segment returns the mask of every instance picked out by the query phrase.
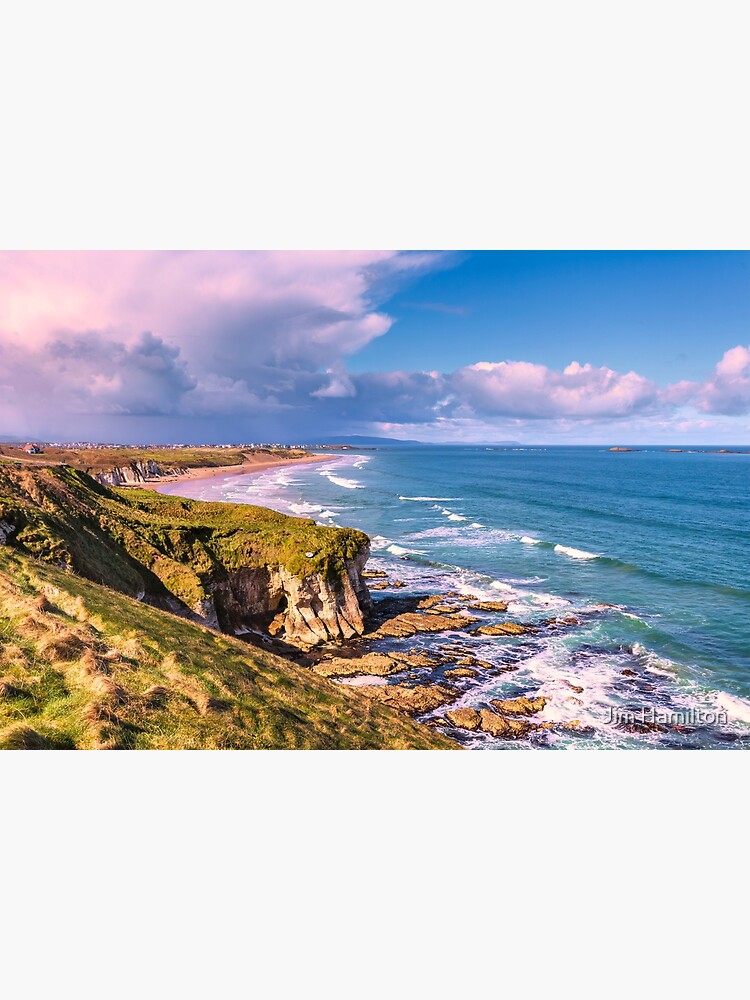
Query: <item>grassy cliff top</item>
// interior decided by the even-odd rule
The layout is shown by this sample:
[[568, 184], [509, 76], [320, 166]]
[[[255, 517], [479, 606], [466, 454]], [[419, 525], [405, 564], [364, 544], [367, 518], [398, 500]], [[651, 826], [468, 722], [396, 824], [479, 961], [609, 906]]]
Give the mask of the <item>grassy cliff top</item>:
[[203, 447], [185, 448], [121, 448], [61, 449], [44, 447], [43, 453], [36, 455], [26, 455], [22, 445], [0, 443], [0, 466], [4, 462], [19, 462], [32, 467], [41, 467], [55, 465], [67, 465], [92, 474], [128, 466], [136, 462], [152, 461], [166, 468], [205, 468], [241, 465], [249, 454], [276, 456], [291, 459], [305, 456], [305, 451], [286, 449], [260, 449], [246, 450]]
[[135, 749], [292, 748], [331, 749], [455, 749], [457, 744], [366, 698], [354, 689], [341, 687], [285, 660], [136, 601], [53, 566], [40, 563], [7, 546], [0, 546], [0, 749], [111, 748]]
[[345, 572], [345, 564], [368, 544], [367, 536], [357, 530], [317, 526], [311, 519], [290, 517], [264, 508], [240, 504], [204, 503], [137, 489], [119, 490], [103, 487], [85, 473], [69, 467], [35, 468], [0, 465], [0, 521], [13, 527], [7, 537], [8, 544], [42, 560], [69, 567], [87, 578], [132, 595], [168, 593], [192, 607], [206, 596], [205, 583], [218, 572], [264, 565], [286, 567], [293, 575], [308, 576], [318, 572], [331, 579]]

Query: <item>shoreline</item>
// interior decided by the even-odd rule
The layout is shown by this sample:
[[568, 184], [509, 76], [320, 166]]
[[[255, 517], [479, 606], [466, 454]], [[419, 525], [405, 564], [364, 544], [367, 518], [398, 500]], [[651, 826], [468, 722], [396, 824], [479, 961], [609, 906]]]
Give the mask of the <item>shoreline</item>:
[[134, 484], [129, 484], [124, 488], [132, 488], [157, 490], [162, 486], [186, 481], [243, 475], [262, 472], [274, 467], [306, 464], [333, 459], [337, 456], [333, 454], [322, 454], [318, 455], [310, 455], [300, 458], [289, 458], [262, 456], [253, 456], [240, 465], [228, 466], [211, 466], [188, 469], [183, 474], [162, 476]]

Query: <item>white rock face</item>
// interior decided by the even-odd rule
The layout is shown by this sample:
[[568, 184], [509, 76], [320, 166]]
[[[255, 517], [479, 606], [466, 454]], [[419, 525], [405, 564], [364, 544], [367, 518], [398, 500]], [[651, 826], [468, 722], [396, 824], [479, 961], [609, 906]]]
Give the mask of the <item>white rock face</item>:
[[146, 461], [134, 462], [124, 467], [117, 467], [108, 472], [97, 473], [92, 477], [101, 484], [107, 486], [136, 485], [141, 482], [167, 475], [181, 475], [187, 471], [182, 468], [163, 468], [153, 461]]
[[212, 627], [220, 626], [224, 632], [237, 633], [268, 623], [279, 614], [283, 617], [283, 626], [278, 634], [289, 642], [303, 646], [309, 646], [359, 635], [365, 631], [364, 615], [371, 606], [371, 599], [361, 573], [369, 556], [369, 549], [365, 547], [355, 558], [347, 561], [345, 575], [331, 579], [318, 573], [304, 578], [294, 576], [284, 567], [240, 568], [209, 586], [213, 597], [192, 610], [203, 623]]

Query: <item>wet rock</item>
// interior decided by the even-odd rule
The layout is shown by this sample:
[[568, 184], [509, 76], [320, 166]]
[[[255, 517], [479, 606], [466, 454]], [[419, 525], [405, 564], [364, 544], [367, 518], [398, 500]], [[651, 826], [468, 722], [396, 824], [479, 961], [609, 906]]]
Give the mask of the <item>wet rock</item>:
[[476, 630], [476, 634], [487, 636], [510, 635], [518, 635], [526, 633], [532, 630], [528, 626], [518, 623], [508, 622], [499, 624], [481, 626]]
[[469, 609], [490, 612], [506, 612], [508, 608], [507, 602], [501, 601], [477, 601], [468, 605]]
[[520, 739], [534, 732], [553, 728], [551, 723], [534, 724], [522, 719], [508, 719], [486, 709], [481, 709], [480, 714], [480, 728], [485, 732], [496, 737], [514, 739]]
[[440, 684], [411, 687], [395, 684], [393, 685], [383, 685], [363, 686], [357, 689], [365, 695], [410, 715], [420, 715], [447, 704], [456, 699], [457, 691], [445, 685]]
[[409, 666], [418, 668], [422, 667], [426, 668], [431, 667], [441, 662], [442, 657], [434, 656], [420, 652], [400, 653], [388, 654], [400, 662]]
[[389, 619], [379, 626], [377, 630], [367, 637], [372, 639], [388, 637], [400, 638], [409, 637], [416, 634], [464, 629], [477, 620], [458, 614], [446, 615], [436, 614], [432, 615], [414, 612], [406, 612]]
[[356, 657], [336, 657], [320, 661], [313, 666], [313, 671], [327, 677], [346, 677], [364, 674], [379, 676], [387, 676], [405, 669], [407, 665], [385, 654], [372, 652]]
[[624, 668], [626, 669], [621, 670], [621, 675], [628, 677], [636, 677], [638, 676], [636, 672], [629, 668]]
[[577, 694], [583, 693], [584, 689], [582, 686], [576, 685], [571, 682], [566, 680], [565, 684]]
[[445, 718], [454, 726], [472, 731], [479, 729], [481, 720], [479, 711], [472, 708], [458, 708], [447, 712]]
[[475, 677], [479, 676], [478, 671], [465, 667], [458, 667], [445, 670], [445, 677], [458, 678]]
[[364, 579], [387, 579], [387, 573], [383, 571], [375, 570], [370, 570], [361, 572], [361, 577]]
[[515, 699], [501, 700], [492, 700], [489, 704], [498, 712], [505, 715], [522, 716], [527, 716], [535, 714], [543, 710], [549, 699], [541, 696], [533, 699], [526, 697], [520, 697]]

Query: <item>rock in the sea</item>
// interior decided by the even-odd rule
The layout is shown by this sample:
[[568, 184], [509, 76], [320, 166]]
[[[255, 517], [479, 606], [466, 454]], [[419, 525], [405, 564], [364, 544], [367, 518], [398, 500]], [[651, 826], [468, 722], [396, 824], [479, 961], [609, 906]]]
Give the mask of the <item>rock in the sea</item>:
[[425, 633], [464, 629], [477, 620], [459, 614], [445, 615], [436, 614], [432, 615], [413, 612], [407, 612], [398, 615], [381, 624], [376, 631], [370, 634], [368, 638], [382, 638], [387, 637], [402, 638], [421, 633]]
[[572, 682], [565, 680], [565, 684], [576, 693], [583, 693], [584, 689], [582, 686], [573, 684]]
[[445, 597], [440, 594], [435, 595], [430, 595], [421, 599], [418, 603], [417, 607], [424, 610], [429, 609], [437, 605], [444, 603]]
[[508, 607], [507, 602], [501, 601], [477, 601], [468, 605], [469, 609], [491, 612], [506, 612]]
[[474, 677], [478, 676], [478, 671], [465, 667], [457, 667], [445, 670], [445, 677], [456, 678]]
[[421, 652], [417, 652], [403, 653], [400, 652], [388, 654], [410, 667], [431, 667], [440, 662], [440, 658]]
[[446, 717], [451, 724], [457, 727], [473, 731], [479, 729], [480, 725], [480, 712], [472, 708], [459, 708], [447, 712]]
[[313, 665], [313, 671], [327, 677], [345, 677], [362, 675], [387, 676], [405, 669], [406, 665], [387, 655], [375, 652], [371, 652], [357, 657], [338, 657], [322, 660]]
[[480, 714], [480, 728], [485, 732], [496, 737], [515, 739], [523, 738], [533, 732], [553, 728], [551, 723], [534, 724], [522, 719], [507, 719], [487, 709], [481, 709]]
[[543, 710], [549, 699], [541, 696], [533, 699], [526, 697], [520, 697], [515, 699], [501, 700], [493, 700], [490, 703], [495, 710], [501, 714], [519, 716], [527, 716], [535, 714]]
[[628, 677], [637, 677], [637, 673], [630, 668], [626, 668], [621, 671], [621, 675]]
[[530, 627], [518, 623], [508, 622], [499, 624], [480, 626], [476, 631], [478, 634], [487, 636], [510, 635], [517, 635], [526, 633], [530, 631]]
[[364, 686], [357, 688], [360, 692], [387, 705], [410, 715], [420, 715], [454, 701], [458, 695], [457, 691], [445, 685], [438, 684], [412, 687], [398, 684]]
[[383, 571], [377, 570], [366, 570], [361, 573], [361, 577], [364, 579], [374, 579], [387, 578], [387, 573]]

